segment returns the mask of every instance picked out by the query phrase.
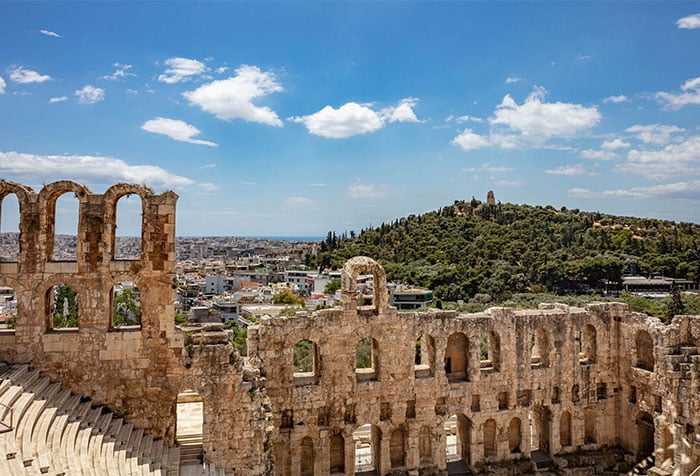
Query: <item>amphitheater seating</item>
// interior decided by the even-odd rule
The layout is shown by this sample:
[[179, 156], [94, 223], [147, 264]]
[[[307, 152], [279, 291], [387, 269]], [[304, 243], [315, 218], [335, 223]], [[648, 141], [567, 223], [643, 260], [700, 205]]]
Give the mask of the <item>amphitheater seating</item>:
[[136, 429], [122, 418], [115, 415], [104, 406], [96, 405], [88, 398], [77, 395], [28, 365], [12, 365], [0, 364], [0, 458], [0, 475], [30, 475], [71, 476], [75, 475], [92, 476], [111, 475], [118, 476], [145, 475], [175, 476], [181, 474], [181, 466], [188, 469], [182, 473], [222, 476], [228, 476], [225, 472], [209, 464], [184, 467], [187, 462], [181, 460], [180, 447], [168, 447], [161, 439], [157, 439], [140, 429]]

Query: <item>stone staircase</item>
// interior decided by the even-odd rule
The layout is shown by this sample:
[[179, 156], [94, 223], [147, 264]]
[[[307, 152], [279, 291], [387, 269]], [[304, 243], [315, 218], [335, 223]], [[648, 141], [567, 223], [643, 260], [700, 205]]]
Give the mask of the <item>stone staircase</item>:
[[[0, 433], [0, 475], [98, 476], [103, 475], [124, 476], [139, 475], [177, 476], [181, 474], [181, 448], [166, 446], [162, 439], [156, 439], [117, 416], [104, 406], [96, 405], [88, 398], [74, 394], [38, 371], [26, 365], [0, 365]], [[208, 464], [189, 468], [188, 474], [229, 476], [222, 470]]]
[[700, 368], [700, 351], [697, 346], [687, 345], [680, 345], [667, 348], [664, 357], [667, 372], [672, 376], [678, 378], [681, 386], [686, 387], [690, 390], [698, 386], [698, 381], [692, 381], [697, 379], [698, 371]]

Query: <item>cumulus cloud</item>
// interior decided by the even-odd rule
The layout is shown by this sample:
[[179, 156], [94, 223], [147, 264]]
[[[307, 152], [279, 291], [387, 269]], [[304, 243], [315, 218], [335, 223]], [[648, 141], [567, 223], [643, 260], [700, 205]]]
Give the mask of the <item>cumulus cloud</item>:
[[68, 99], [67, 96], [63, 96], [59, 97], [54, 97], [50, 98], [49, 103], [54, 103], [66, 101]]
[[0, 78], [0, 94], [4, 94], [5, 92], [6, 84], [5, 80], [1, 77]]
[[676, 23], [679, 29], [695, 29], [700, 28], [700, 13], [695, 14], [691, 15], [678, 19]]
[[523, 81], [523, 79], [519, 77], [515, 76], [511, 76], [513, 77], [508, 77], [505, 81], [506, 84], [509, 84]]
[[616, 96], [610, 96], [604, 99], [603, 102], [606, 103], [616, 103], [629, 102], [630, 100], [627, 96], [623, 95], [620, 95]]
[[493, 125], [502, 125], [520, 133], [525, 138], [536, 143], [541, 143], [553, 137], [569, 138], [574, 136], [578, 133], [594, 126], [600, 121], [601, 116], [596, 107], [585, 107], [578, 104], [557, 102], [552, 104], [544, 102], [547, 91], [540, 87], [536, 87], [522, 105], [518, 105], [510, 95], [506, 95], [494, 113], [494, 117], [489, 121]]
[[624, 131], [632, 133], [640, 140], [646, 143], [656, 145], [665, 145], [671, 141], [673, 134], [683, 132], [686, 130], [673, 125], [650, 124], [652, 125], [635, 125], [628, 128]]
[[389, 192], [389, 187], [385, 184], [362, 184], [358, 177], [353, 184], [348, 187], [348, 194], [351, 198], [360, 199], [374, 199], [383, 198], [387, 196]]
[[692, 79], [687, 80], [681, 87], [682, 92], [678, 93], [659, 92], [655, 94], [655, 98], [664, 105], [667, 109], [676, 110], [681, 108], [686, 105], [694, 104], [696, 105], [700, 104], [700, 76]]
[[388, 122], [419, 122], [413, 110], [418, 100], [414, 98], [401, 99], [397, 105], [388, 107], [377, 111], [371, 108], [371, 105], [364, 105], [353, 102], [347, 103], [336, 109], [329, 105], [314, 114], [303, 116], [290, 117], [291, 121], [303, 124], [311, 134], [317, 135], [328, 138], [341, 139], [373, 132], [382, 128]]
[[584, 167], [580, 164], [575, 164], [573, 165], [563, 165], [558, 167], [555, 169], [544, 170], [546, 174], [555, 175], [561, 175], [570, 176], [586, 174], [587, 172]]
[[22, 67], [17, 67], [10, 70], [10, 79], [15, 82], [20, 84], [33, 83], [41, 83], [53, 79], [48, 75], [42, 75], [32, 70], [26, 69]]
[[141, 129], [150, 132], [167, 136], [174, 140], [213, 147], [216, 147], [218, 144], [209, 141], [193, 138], [202, 132], [194, 126], [187, 123], [181, 120], [177, 120], [159, 117], [157, 118], [147, 121], [141, 126]]
[[78, 98], [78, 103], [83, 104], [94, 104], [104, 100], [105, 96], [105, 92], [103, 89], [95, 87], [91, 85], [86, 85], [82, 89], [74, 91], [74, 95]]
[[587, 150], [582, 150], [579, 154], [581, 158], [595, 160], [612, 160], [619, 157], [618, 154], [610, 150], [605, 150], [585, 149]]
[[615, 150], [621, 148], [628, 148], [631, 146], [629, 143], [625, 142], [619, 138], [612, 140], [607, 140], [602, 143], [601, 148], [607, 150]]
[[475, 133], [469, 128], [465, 128], [462, 132], [451, 141], [451, 144], [458, 146], [465, 151], [475, 150], [487, 147], [491, 144], [487, 137]]
[[40, 182], [53, 180], [68, 179], [91, 184], [110, 184], [116, 182], [126, 182], [145, 183], [156, 188], [177, 188], [185, 186], [196, 185], [195, 181], [186, 177], [175, 175], [160, 167], [151, 165], [131, 165], [120, 159], [110, 157], [73, 155], [69, 156], [57, 155], [38, 155], [13, 151], [7, 152], [0, 151], [0, 176], [11, 178], [27, 182]]
[[44, 35], [57, 38], [62, 38], [62, 36], [52, 31], [44, 29], [40, 29], [39, 32]]
[[642, 150], [634, 149], [629, 151], [624, 165], [619, 165], [617, 170], [639, 174], [651, 179], [661, 180], [676, 176], [700, 175], [700, 136], [693, 136], [677, 144], [670, 144], [659, 150]]
[[177, 57], [167, 59], [164, 63], [168, 67], [164, 72], [158, 76], [158, 80], [165, 83], [171, 84], [185, 81], [190, 79], [194, 76], [199, 75], [209, 70], [208, 69], [205, 64], [197, 60]]
[[104, 79], [114, 81], [118, 81], [123, 79], [129, 76], [135, 77], [137, 75], [128, 71], [133, 67], [127, 64], [114, 63], [115, 70], [112, 74], [104, 76], [100, 79]]
[[606, 190], [600, 191], [593, 191], [583, 188], [573, 188], [568, 191], [568, 196], [576, 198], [628, 198], [635, 199], [656, 198], [660, 197], [671, 198], [700, 199], [700, 181], [690, 181], [675, 183], [658, 185], [649, 187], [636, 187], [629, 189]]
[[274, 73], [261, 71], [258, 67], [254, 66], [243, 65], [235, 70], [235, 75], [227, 79], [212, 81], [182, 95], [192, 103], [199, 106], [204, 110], [213, 114], [220, 119], [225, 120], [237, 119], [282, 127], [282, 123], [275, 111], [266, 106], [256, 106], [252, 101], [272, 93], [283, 91], [282, 87]]

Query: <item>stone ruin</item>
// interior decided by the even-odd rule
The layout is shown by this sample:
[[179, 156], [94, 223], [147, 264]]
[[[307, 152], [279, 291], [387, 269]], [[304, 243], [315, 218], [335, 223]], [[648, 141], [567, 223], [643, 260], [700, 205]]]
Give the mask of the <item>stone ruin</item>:
[[[622, 449], [655, 474], [690, 475], [700, 464], [700, 316], [677, 316], [667, 325], [618, 303], [599, 303], [580, 308], [545, 303], [536, 310], [491, 309], [478, 314], [459, 314], [453, 311], [399, 312], [389, 305], [384, 268], [368, 257], [351, 258], [342, 269], [341, 307], [287, 317], [264, 318], [248, 329], [248, 357], [241, 357], [230, 343], [230, 333], [214, 323], [184, 330], [174, 325], [176, 193], [155, 194], [144, 186], [118, 183], [100, 195], [70, 181], [50, 183], [37, 193], [28, 186], [0, 180], [0, 202], [7, 194], [16, 193], [20, 208], [20, 249], [17, 261], [0, 263], [0, 285], [15, 288], [19, 305], [15, 329], [0, 330], [0, 359], [13, 365], [27, 364], [61, 385], [120, 415], [141, 432], [176, 448], [177, 405], [180, 398], [202, 402], [202, 459], [236, 475], [320, 476], [368, 471], [378, 474], [444, 474], [532, 460], [563, 462], [562, 455], [585, 454], [588, 450]], [[126, 194], [138, 194], [142, 203], [142, 252], [139, 260], [114, 260], [116, 202]], [[56, 199], [65, 192], [75, 193], [80, 202], [77, 261], [52, 261]], [[118, 281], [131, 280], [140, 290], [142, 309], [141, 325], [122, 328], [113, 326], [111, 310], [112, 288]], [[53, 329], [50, 314], [50, 289], [61, 282], [77, 290], [79, 313], [77, 329]], [[358, 305], [356, 282], [360, 272], [375, 276], [371, 305]], [[311, 350], [311, 365], [295, 373], [294, 348], [302, 342]]]

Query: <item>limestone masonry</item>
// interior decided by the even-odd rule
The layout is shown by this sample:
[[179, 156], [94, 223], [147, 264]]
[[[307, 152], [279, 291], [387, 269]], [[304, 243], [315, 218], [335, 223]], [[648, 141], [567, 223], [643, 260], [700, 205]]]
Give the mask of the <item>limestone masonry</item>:
[[[365, 470], [385, 474], [445, 474], [454, 460], [477, 469], [485, 464], [530, 458], [532, 452], [552, 456], [620, 446], [640, 461], [652, 454], [656, 474], [690, 475], [700, 463], [700, 316], [676, 316], [669, 325], [613, 302], [576, 308], [550, 303], [536, 310], [490, 309], [483, 313], [464, 315], [452, 311], [400, 312], [389, 306], [384, 269], [369, 257], [353, 257], [342, 270], [342, 307], [287, 317], [265, 318], [248, 328], [248, 357], [240, 357], [230, 342], [230, 333], [217, 324], [183, 330], [174, 325], [176, 193], [155, 194], [142, 185], [118, 184], [99, 195], [72, 181], [52, 182], [37, 193], [27, 186], [0, 180], [0, 200], [14, 192], [20, 204], [20, 251], [16, 263], [0, 263], [0, 285], [16, 289], [18, 305], [16, 329], [0, 331], [0, 360], [13, 364], [29, 364], [66, 388], [112, 410], [134, 426], [174, 447], [178, 394], [197, 395], [203, 404], [203, 459], [237, 475], [307, 476]], [[127, 194], [139, 194], [143, 207], [141, 259], [114, 260], [116, 200]], [[51, 261], [56, 199], [65, 192], [74, 192], [80, 201], [77, 262]], [[112, 287], [122, 280], [134, 281], [141, 293], [141, 326], [115, 329], [111, 321]], [[52, 329], [50, 310], [51, 288], [65, 283], [78, 292], [79, 320], [78, 329]], [[294, 373], [293, 349], [301, 341], [310, 341], [313, 364], [309, 371]], [[366, 271], [375, 275], [371, 306], [358, 306], [357, 277]], [[369, 342], [369, 365], [356, 365], [357, 343]], [[356, 452], [367, 456], [356, 469]]]

